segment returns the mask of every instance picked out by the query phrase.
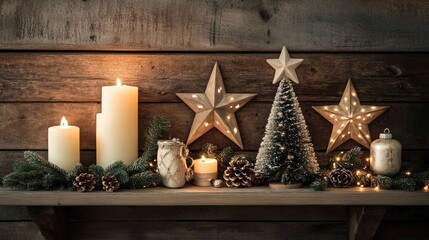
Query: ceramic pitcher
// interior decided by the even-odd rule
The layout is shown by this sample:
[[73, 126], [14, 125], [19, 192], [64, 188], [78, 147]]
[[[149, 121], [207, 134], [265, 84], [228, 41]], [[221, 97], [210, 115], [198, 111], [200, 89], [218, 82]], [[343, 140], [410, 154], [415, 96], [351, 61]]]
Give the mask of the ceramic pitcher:
[[192, 165], [188, 169], [186, 161], [188, 151], [185, 145], [178, 139], [174, 139], [172, 140], [162, 140], [158, 141], [157, 163], [160, 175], [161, 175], [163, 184], [165, 187], [174, 188], [179, 188], [184, 186], [186, 182], [186, 178]]

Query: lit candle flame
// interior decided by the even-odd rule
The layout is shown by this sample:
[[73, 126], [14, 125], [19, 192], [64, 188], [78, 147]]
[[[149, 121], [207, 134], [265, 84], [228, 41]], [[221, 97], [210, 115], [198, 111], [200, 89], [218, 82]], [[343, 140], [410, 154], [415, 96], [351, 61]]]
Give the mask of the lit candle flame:
[[203, 155], [201, 159], [203, 163], [204, 161], [205, 163], [206, 157], [204, 155]]
[[61, 122], [60, 126], [66, 127], [67, 125], [68, 127], [68, 122], [64, 116], [63, 116], [61, 120]]
[[121, 86], [121, 81], [118, 77], [116, 81], [117, 85], [117, 86]]

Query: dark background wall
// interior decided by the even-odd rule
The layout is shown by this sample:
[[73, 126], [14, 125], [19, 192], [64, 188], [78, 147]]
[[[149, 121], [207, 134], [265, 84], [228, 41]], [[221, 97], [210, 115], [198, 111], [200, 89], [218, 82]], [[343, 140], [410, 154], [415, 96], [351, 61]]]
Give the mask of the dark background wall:
[[[178, 92], [204, 92], [214, 62], [219, 62], [227, 92], [258, 93], [254, 99], [236, 114], [246, 152], [255, 153], [259, 146], [277, 86], [271, 84], [274, 71], [264, 60], [268, 58], [277, 58], [283, 45], [287, 45], [292, 57], [306, 59], [297, 70], [301, 83], [294, 86], [311, 133], [320, 164], [325, 165], [329, 157], [325, 153], [331, 129], [331, 124], [310, 108], [315, 105], [337, 104], [349, 78], [353, 80], [362, 103], [392, 107], [370, 125], [371, 136], [374, 140], [385, 127], [389, 127], [404, 147], [403, 160], [411, 162], [414, 170], [429, 168], [429, 67], [429, 2], [422, 0], [343, 1], [339, 0], [317, 1], [313, 0], [293, 1], [136, 1], [100, 1], [94, 0], [46, 1], [2, 0], [0, 7], [0, 177], [11, 171], [14, 162], [28, 149], [47, 155], [47, 128], [57, 124], [64, 114], [71, 124], [79, 126], [81, 130], [82, 161], [86, 166], [95, 162], [95, 114], [100, 112], [101, 86], [112, 85], [118, 76], [127, 84], [139, 87], [139, 117], [140, 145], [146, 127], [152, 116], [163, 113], [174, 123], [170, 135], [185, 140], [193, 120], [194, 113], [174, 95]], [[68, 208], [72, 238], [98, 238], [113, 232], [121, 236], [169, 237], [174, 236], [202, 237], [201, 232], [211, 233], [218, 237], [245, 236], [251, 238], [288, 236], [301, 238], [312, 237], [341, 239], [347, 237], [346, 207], [313, 207], [309, 208], [271, 207], [201, 207], [178, 208]], [[395, 236], [422, 236], [429, 214], [427, 208], [394, 208], [389, 209], [376, 237], [380, 239]], [[1, 207], [0, 212], [0, 235], [2, 239], [42, 237], [23, 208]], [[189, 147], [196, 149], [207, 141], [221, 146], [236, 146], [216, 130], [212, 130]], [[337, 150], [347, 150], [357, 144], [349, 141]], [[172, 231], [158, 231], [168, 227], [171, 220], [176, 221]], [[214, 217], [217, 221], [207, 222]]]

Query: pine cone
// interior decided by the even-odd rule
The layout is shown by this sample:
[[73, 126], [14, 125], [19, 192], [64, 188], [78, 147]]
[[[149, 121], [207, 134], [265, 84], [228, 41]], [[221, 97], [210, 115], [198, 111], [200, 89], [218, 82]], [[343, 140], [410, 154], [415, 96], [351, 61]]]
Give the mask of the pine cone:
[[77, 176], [76, 177], [74, 183], [73, 181], [73, 186], [75, 187], [77, 191], [82, 192], [89, 192], [93, 190], [96, 186], [96, 178], [94, 174], [86, 173], [82, 173]]
[[225, 179], [225, 184], [229, 187], [250, 187], [255, 179], [254, 164], [249, 162], [250, 161], [240, 158], [236, 159], [234, 159], [229, 162], [230, 167], [229, 165], [227, 168], [224, 172], [223, 178]]
[[119, 189], [120, 185], [119, 181], [118, 181], [114, 175], [108, 174], [102, 177], [102, 182], [103, 190], [105, 190], [107, 192], [112, 192], [118, 189]]
[[353, 184], [354, 183], [354, 179], [353, 174], [350, 170], [343, 168], [335, 168], [337, 169], [333, 169], [329, 174], [329, 179], [331, 183], [332, 183], [334, 187], [347, 187]]

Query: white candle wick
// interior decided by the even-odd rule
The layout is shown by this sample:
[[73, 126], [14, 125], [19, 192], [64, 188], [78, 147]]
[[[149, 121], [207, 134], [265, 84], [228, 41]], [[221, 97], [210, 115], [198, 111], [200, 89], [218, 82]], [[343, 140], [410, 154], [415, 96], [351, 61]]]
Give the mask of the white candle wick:
[[117, 86], [121, 86], [121, 81], [118, 77], [116, 81], [117, 85]]
[[61, 120], [61, 122], [60, 126], [65, 127], [69, 126], [68, 125], [68, 122], [64, 116], [63, 116]]

